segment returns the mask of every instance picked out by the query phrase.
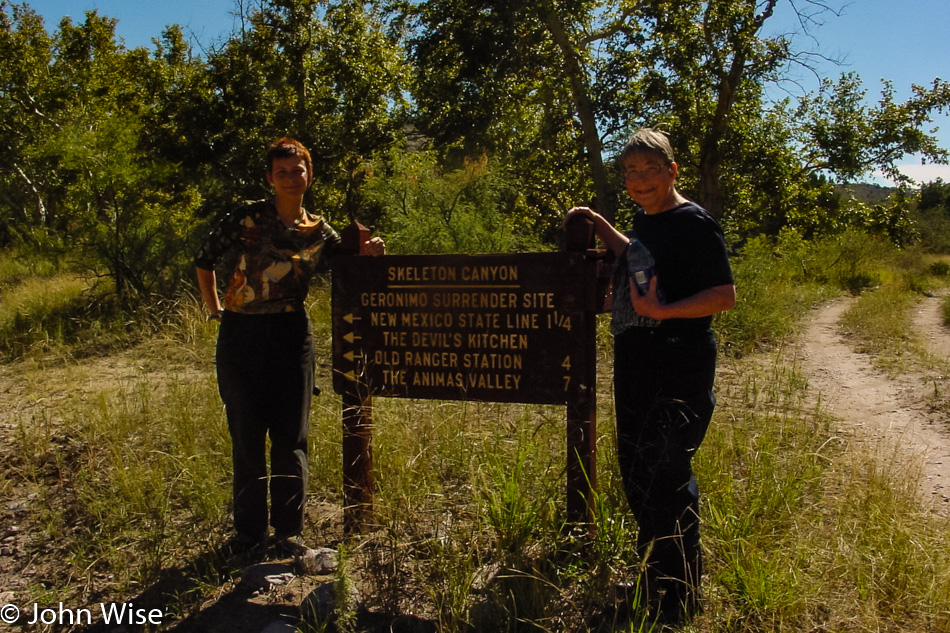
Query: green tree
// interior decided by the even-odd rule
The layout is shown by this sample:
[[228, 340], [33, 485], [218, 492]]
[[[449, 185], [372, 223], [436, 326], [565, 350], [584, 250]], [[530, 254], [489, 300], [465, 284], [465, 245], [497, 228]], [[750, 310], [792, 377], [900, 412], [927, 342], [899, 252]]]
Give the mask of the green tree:
[[267, 0], [243, 8], [244, 28], [208, 55], [206, 84], [195, 95], [206, 113], [201, 119], [200, 143], [206, 166], [194, 167], [232, 193], [230, 199], [264, 196], [262, 153], [268, 144], [281, 135], [295, 136], [311, 149], [316, 177], [309, 204], [321, 213], [354, 217], [365, 208], [359, 197], [360, 164], [377, 149], [391, 143], [397, 130], [399, 109], [404, 100], [400, 87], [405, 68], [399, 48], [387, 34], [380, 15], [369, 2], [310, 0]]
[[213, 175], [214, 156], [207, 138], [207, 131], [220, 126], [217, 115], [209, 106], [214, 92], [210, 79], [208, 64], [194, 53], [184, 36], [181, 27], [173, 24], [164, 30], [160, 37], [153, 40], [152, 62], [139, 66], [140, 78], [151, 98], [148, 107], [141, 112], [141, 131], [140, 149], [156, 160], [178, 164], [182, 169], [178, 179], [170, 184], [174, 186], [199, 186], [206, 197], [214, 198], [222, 195], [221, 184]]
[[164, 60], [152, 58], [144, 48], [128, 50], [115, 41], [115, 20], [90, 12], [79, 26], [64, 18], [55, 36], [57, 55], [50, 71], [56, 79], [61, 120], [55, 131], [37, 145], [37, 152], [49, 158], [66, 184], [62, 203], [69, 213], [59, 224], [78, 249], [79, 265], [96, 275], [110, 277], [118, 294], [125, 300], [156, 291], [167, 291], [180, 272], [188, 249], [182, 248], [193, 224], [193, 210], [200, 198], [194, 190], [175, 185], [179, 175], [174, 166], [144, 152], [141, 141], [147, 116], [155, 107], [154, 77], [160, 75]]
[[485, 151], [509, 164], [550, 222], [554, 223], [572, 204], [587, 201], [612, 218], [616, 205], [618, 184], [604, 158], [603, 134], [599, 117], [610, 90], [595, 91], [594, 84], [605, 66], [597, 56], [597, 48], [609, 39], [630, 38], [626, 11], [613, 12], [606, 3], [542, 0], [456, 2], [452, 0], [431, 0], [416, 6], [414, 28], [409, 39], [410, 58], [416, 70], [414, 90], [418, 128], [440, 146], [460, 147], [462, 155], [472, 159]]
[[941, 212], [950, 218], [950, 183], [945, 183], [941, 178], [921, 186], [918, 207], [921, 211], [936, 211]]
[[80, 266], [95, 276], [110, 278], [118, 295], [127, 302], [155, 293], [167, 295], [178, 288], [183, 271], [190, 268], [189, 239], [194, 227], [194, 212], [201, 200], [198, 191], [189, 188], [177, 192], [167, 185], [176, 175], [173, 166], [151, 159], [138, 149], [139, 124], [122, 117], [101, 119], [93, 128], [80, 119], [65, 125], [53, 140], [60, 153], [61, 168], [76, 173], [75, 181], [67, 196], [68, 205], [73, 211], [68, 224]]
[[939, 179], [921, 186], [917, 207], [918, 226], [920, 227], [921, 241], [924, 247], [933, 252], [946, 253], [950, 252], [950, 184]]
[[41, 18], [26, 6], [0, 2], [0, 57], [4, 60], [0, 67], [0, 172], [0, 211], [3, 221], [0, 230], [0, 242], [6, 243], [17, 234], [52, 222], [56, 212], [56, 201], [52, 191], [55, 179], [50, 165], [30, 151], [49, 132], [56, 129], [56, 104], [51, 91], [49, 68], [54, 58], [53, 41], [46, 31]]
[[501, 169], [490, 166], [487, 157], [468, 161], [461, 169], [448, 171], [439, 166], [436, 154], [431, 151], [407, 151], [401, 147], [389, 150], [387, 157], [369, 168], [365, 188], [366, 198], [382, 208], [382, 218], [387, 228], [387, 249], [394, 253], [490, 253], [540, 249], [539, 241], [529, 227], [519, 226], [516, 215], [510, 211], [518, 202], [519, 193]]
[[0, 127], [0, 134], [11, 150], [0, 162], [0, 198], [11, 221], [11, 237], [46, 246], [57, 244], [77, 257], [79, 267], [112, 279], [116, 291], [125, 299], [162, 288], [182, 268], [183, 242], [192, 222], [192, 210], [199, 198], [194, 190], [175, 185], [179, 174], [174, 166], [144, 152], [141, 143], [146, 114], [155, 111], [155, 81], [165, 61], [151, 58], [145, 49], [127, 49], [115, 40], [115, 20], [89, 12], [80, 24], [64, 18], [53, 36], [47, 36], [41, 20], [25, 6], [5, 5], [0, 13], [3, 28], [0, 44], [17, 63], [4, 68], [0, 105], [8, 116]]
[[[897, 162], [907, 154], [918, 153], [931, 161], [944, 162], [947, 154], [925, 129], [932, 113], [946, 107], [948, 94], [945, 83], [937, 79], [931, 88], [914, 87], [915, 95], [903, 103], [895, 103], [893, 89], [886, 83], [880, 101], [869, 106], [857, 75], [845, 74], [836, 82], [825, 80], [818, 91], [803, 96], [794, 108], [788, 100], [763, 111], [760, 118], [745, 115], [728, 138], [730, 157], [724, 164], [728, 171], [730, 211], [724, 220], [743, 236], [764, 233], [774, 235], [784, 226], [793, 227], [807, 236], [840, 232], [849, 226], [882, 234], [901, 244], [911, 243], [916, 235], [910, 215], [912, 195], [899, 190], [887, 204], [868, 205], [841, 194], [839, 184], [857, 181], [879, 170], [908, 187], [907, 179], [897, 171]], [[755, 165], [755, 170], [742, 170], [742, 165]], [[753, 143], [745, 141], [751, 134]]]
[[931, 87], [912, 85], [913, 96], [903, 103], [895, 103], [893, 82], [884, 81], [880, 100], [873, 106], [866, 105], [866, 92], [859, 77], [852, 72], [841, 76], [837, 83], [825, 78], [817, 92], [802, 97], [796, 115], [797, 139], [802, 148], [802, 165], [806, 172], [828, 171], [845, 181], [857, 179], [877, 170], [896, 182], [908, 184], [910, 179], [897, 170], [897, 162], [908, 154], [919, 154], [930, 162], [947, 163], [948, 149], [939, 147], [937, 139], [923, 127], [932, 122], [932, 113], [950, 111], [950, 83], [935, 78]]

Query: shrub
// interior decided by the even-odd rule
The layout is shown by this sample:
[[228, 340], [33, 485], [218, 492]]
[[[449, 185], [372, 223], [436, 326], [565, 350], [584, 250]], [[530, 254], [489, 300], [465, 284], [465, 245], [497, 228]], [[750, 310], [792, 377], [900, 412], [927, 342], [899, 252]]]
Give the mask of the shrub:
[[814, 302], [834, 292], [816, 277], [811, 261], [814, 256], [814, 246], [803, 239], [797, 231], [786, 229], [775, 239], [762, 236], [749, 240], [731, 261], [737, 288], [737, 302], [734, 310], [718, 315], [715, 322], [716, 330], [725, 350], [738, 354], [746, 353], [757, 346], [774, 344], [793, 332], [799, 318]]
[[478, 253], [511, 252], [540, 249], [540, 243], [531, 230], [518, 224], [514, 216], [518, 188], [503, 172], [490, 167], [487, 158], [467, 161], [463, 169], [448, 172], [438, 165], [434, 154], [422, 151], [412, 152], [394, 150], [386, 158], [375, 163], [363, 191], [366, 199], [382, 208], [382, 231], [387, 237], [387, 250], [392, 253]]
[[950, 263], [943, 261], [936, 261], [931, 263], [928, 269], [929, 274], [936, 277], [945, 277], [950, 276]]

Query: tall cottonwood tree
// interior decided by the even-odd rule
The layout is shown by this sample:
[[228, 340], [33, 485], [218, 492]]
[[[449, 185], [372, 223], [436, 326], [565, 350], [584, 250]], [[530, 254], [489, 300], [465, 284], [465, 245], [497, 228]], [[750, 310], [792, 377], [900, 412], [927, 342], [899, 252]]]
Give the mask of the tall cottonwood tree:
[[696, 147], [694, 158], [698, 174], [697, 197], [714, 217], [721, 218], [725, 209], [723, 186], [724, 147], [732, 130], [741, 124], [736, 109], [737, 103], [745, 99], [762, 108], [761, 87], [766, 82], [775, 79], [791, 58], [790, 42], [783, 37], [763, 37], [762, 28], [774, 13], [778, 0], [685, 0], [676, 3], [654, 0], [642, 3], [643, 16], [652, 26], [652, 37], [645, 53], [648, 64], [646, 83], [678, 119], [679, 136], [687, 136]]
[[[480, 139], [486, 129], [505, 121], [507, 112], [522, 107], [546, 85], [557, 83], [561, 107], [543, 112], [545, 117], [567, 123], [573, 131], [574, 156], [583, 157], [593, 189], [592, 196], [608, 218], [614, 217], [617, 185], [604, 158], [632, 127], [646, 123], [673, 123], [667, 127], [683, 128], [682, 155], [688, 162], [695, 154], [698, 196], [717, 217], [722, 213], [721, 171], [724, 159], [722, 147], [735, 123], [735, 105], [742, 100], [761, 109], [762, 83], [774, 77], [791, 56], [789, 44], [784, 38], [764, 39], [759, 32], [779, 1], [719, 0], [682, 2], [611, 0], [523, 0], [501, 6], [490, 0], [462, 4], [446, 0], [430, 0], [419, 7], [419, 30], [411, 42], [420, 84], [418, 96], [422, 122], [443, 135], [466, 134], [466, 140]], [[466, 97], [445, 107], [453, 90]], [[508, 90], [508, 99], [491, 98], [500, 89]]]

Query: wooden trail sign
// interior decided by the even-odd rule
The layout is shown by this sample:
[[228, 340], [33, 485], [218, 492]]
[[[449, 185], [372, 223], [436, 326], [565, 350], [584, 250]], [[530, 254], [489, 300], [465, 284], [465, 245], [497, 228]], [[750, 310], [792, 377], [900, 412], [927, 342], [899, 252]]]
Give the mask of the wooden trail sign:
[[[594, 454], [595, 316], [602, 308], [605, 285], [604, 265], [592, 252], [583, 248], [567, 252], [490, 255], [423, 255], [368, 257], [354, 254], [335, 257], [332, 274], [333, 386], [344, 399], [344, 502], [346, 528], [355, 530], [372, 511], [371, 397], [376, 396], [430, 399], [557, 404], [567, 405], [568, 516], [574, 522], [588, 521], [596, 477]], [[590, 226], [575, 222], [567, 243], [590, 245]], [[357, 225], [344, 231], [344, 243], [363, 244], [369, 233]]]
[[582, 253], [536, 253], [509, 255], [351, 257], [334, 269], [333, 323], [338, 324], [334, 344], [334, 388], [342, 394], [358, 381], [370, 395], [431, 399], [564, 404], [584, 393], [587, 357], [584, 332], [592, 315], [586, 312], [585, 262]]

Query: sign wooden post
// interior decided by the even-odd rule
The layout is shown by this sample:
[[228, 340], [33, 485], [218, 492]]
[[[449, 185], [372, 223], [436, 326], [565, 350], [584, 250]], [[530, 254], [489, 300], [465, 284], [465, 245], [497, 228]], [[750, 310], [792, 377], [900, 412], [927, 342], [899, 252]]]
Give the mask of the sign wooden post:
[[[577, 361], [584, 363], [581, 372], [583, 384], [577, 395], [567, 403], [566, 437], [567, 453], [566, 471], [567, 517], [569, 522], [575, 524], [587, 523], [588, 531], [593, 531], [594, 492], [596, 488], [596, 371], [595, 355], [596, 323], [594, 318], [584, 320], [585, 331], [578, 334], [582, 339], [590, 342], [590, 349]], [[574, 216], [565, 227], [565, 247], [567, 251], [584, 252], [593, 247], [593, 222], [583, 216]], [[587, 303], [588, 308], [593, 314], [597, 301], [596, 286], [590, 288], [593, 292]]]
[[[342, 393], [342, 412], [343, 434], [342, 442], [344, 513], [344, 531], [348, 533], [358, 532], [366, 520], [372, 516], [374, 491], [372, 444], [372, 398], [367, 387], [359, 378], [362, 374], [362, 362], [357, 356], [359, 347], [344, 353], [350, 357], [354, 378]], [[365, 244], [370, 237], [369, 229], [355, 221], [341, 232], [342, 252], [358, 255], [364, 255]], [[354, 337], [352, 333], [343, 333], [343, 337]]]
[[372, 515], [373, 493], [372, 456], [372, 396], [431, 399], [556, 404], [567, 406], [567, 518], [573, 523], [590, 524], [596, 479], [595, 452], [596, 313], [603, 309], [604, 265], [589, 247], [594, 233], [588, 219], [580, 218], [567, 226], [567, 252], [488, 255], [390, 255], [383, 257], [358, 256], [359, 248], [369, 237], [365, 228], [355, 225], [343, 231], [346, 254], [334, 258], [332, 301], [334, 390], [343, 396], [344, 522], [347, 531], [357, 530]]

